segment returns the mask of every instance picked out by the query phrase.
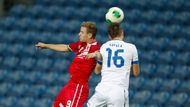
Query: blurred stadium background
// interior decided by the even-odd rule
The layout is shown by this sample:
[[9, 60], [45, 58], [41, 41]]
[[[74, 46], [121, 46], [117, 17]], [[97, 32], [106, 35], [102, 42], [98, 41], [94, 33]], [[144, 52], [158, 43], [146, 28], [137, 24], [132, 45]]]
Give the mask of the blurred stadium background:
[[[78, 40], [77, 35], [82, 21], [96, 21], [99, 31], [96, 39], [102, 43], [108, 40], [106, 31], [107, 27], [104, 16], [109, 7], [116, 6], [121, 7], [125, 13], [125, 20], [122, 25], [126, 32], [126, 36], [125, 41], [133, 43], [138, 47], [141, 71], [140, 77], [135, 78], [131, 75], [129, 92], [130, 96], [130, 107], [190, 107], [190, 0], [0, 0], [0, 77], [0, 107], [51, 107], [53, 100], [62, 87], [69, 80], [68, 67], [74, 54], [66, 53], [61, 53], [49, 50], [37, 50], [34, 45], [40, 41], [48, 43], [68, 43]], [[93, 93], [96, 85], [100, 80], [100, 76], [93, 75], [90, 80], [90, 97]]]

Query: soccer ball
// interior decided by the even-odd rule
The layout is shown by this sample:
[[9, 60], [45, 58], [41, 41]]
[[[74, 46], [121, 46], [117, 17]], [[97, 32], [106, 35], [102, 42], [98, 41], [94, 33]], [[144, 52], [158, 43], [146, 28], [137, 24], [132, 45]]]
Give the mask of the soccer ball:
[[106, 22], [111, 23], [121, 23], [122, 22], [124, 18], [124, 14], [122, 10], [123, 9], [121, 9], [118, 7], [113, 7], [111, 8], [110, 8], [106, 14], [105, 19], [106, 17]]

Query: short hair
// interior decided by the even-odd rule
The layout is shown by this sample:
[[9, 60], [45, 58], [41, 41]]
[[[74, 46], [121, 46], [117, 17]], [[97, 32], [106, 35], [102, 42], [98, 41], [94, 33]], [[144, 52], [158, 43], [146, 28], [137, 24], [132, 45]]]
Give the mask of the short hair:
[[122, 28], [121, 28], [119, 23], [113, 23], [109, 25], [108, 28], [108, 34], [112, 37], [110, 38], [114, 38], [120, 36], [122, 32]]
[[81, 27], [86, 27], [87, 29], [87, 33], [92, 33], [92, 38], [94, 38], [95, 39], [97, 31], [96, 23], [94, 22], [86, 21], [88, 22], [83, 22], [81, 25]]

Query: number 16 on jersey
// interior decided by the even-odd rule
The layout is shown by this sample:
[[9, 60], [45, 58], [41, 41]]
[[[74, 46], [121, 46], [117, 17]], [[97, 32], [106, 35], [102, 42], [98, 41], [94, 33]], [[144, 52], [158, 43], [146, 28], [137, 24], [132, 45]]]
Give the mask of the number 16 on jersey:
[[[109, 53], [106, 54], [108, 54], [107, 65], [108, 68], [112, 66], [114, 66], [118, 68], [122, 68], [120, 67], [124, 66], [124, 58], [118, 54], [125, 52], [124, 51], [123, 49], [118, 49], [114, 51], [113, 52], [111, 48], [108, 48], [105, 50]], [[112, 60], [114, 65], [111, 65], [111, 62]], [[113, 57], [112, 55], [113, 53]]]

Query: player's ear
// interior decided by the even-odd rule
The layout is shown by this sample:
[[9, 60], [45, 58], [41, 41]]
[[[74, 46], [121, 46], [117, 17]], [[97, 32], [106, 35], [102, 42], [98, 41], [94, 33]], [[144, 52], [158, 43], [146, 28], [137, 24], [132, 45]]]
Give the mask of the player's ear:
[[88, 33], [88, 37], [91, 38], [93, 38], [92, 33]]
[[112, 39], [110, 35], [109, 36], [110, 41]]
[[123, 39], [125, 35], [125, 32], [122, 30], [121, 35]]
[[125, 33], [124, 34], [124, 30], [123, 31], [122, 29], [121, 34], [123, 37]]

